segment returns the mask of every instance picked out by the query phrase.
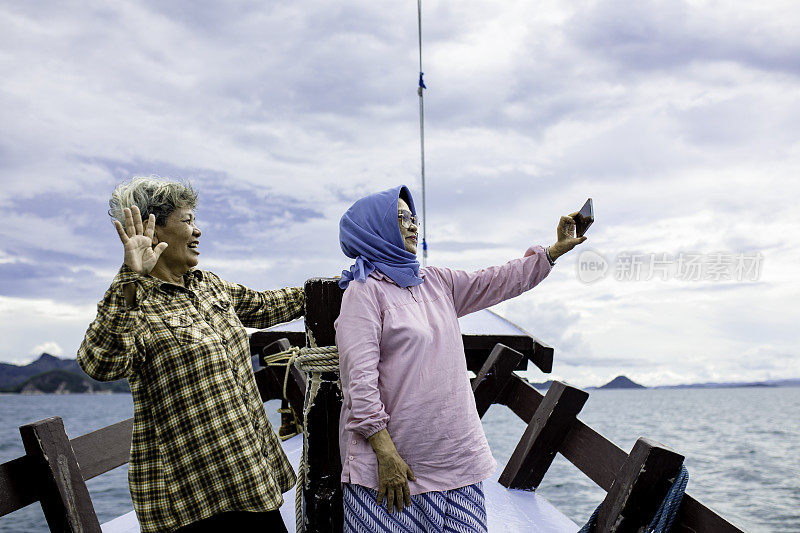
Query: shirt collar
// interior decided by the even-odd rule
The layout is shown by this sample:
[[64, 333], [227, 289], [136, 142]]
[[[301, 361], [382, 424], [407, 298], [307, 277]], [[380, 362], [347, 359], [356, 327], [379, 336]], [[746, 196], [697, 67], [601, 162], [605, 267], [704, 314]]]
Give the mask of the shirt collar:
[[[176, 286], [149, 275], [142, 275], [136, 272], [126, 265], [124, 263], [118, 274], [118, 279], [121, 284], [125, 284], [133, 282], [137, 282], [141, 283], [147, 288], [157, 287], [163, 290], [166, 287], [174, 287]], [[191, 289], [195, 286], [203, 281], [203, 271], [198, 269], [190, 269], [184, 276], [184, 281], [186, 289]]]
[[[378, 269], [375, 269], [368, 275], [380, 281], [384, 281], [397, 285], [394, 281]], [[424, 268], [420, 268], [419, 273], [419, 277], [423, 279], [425, 278], [426, 272]]]

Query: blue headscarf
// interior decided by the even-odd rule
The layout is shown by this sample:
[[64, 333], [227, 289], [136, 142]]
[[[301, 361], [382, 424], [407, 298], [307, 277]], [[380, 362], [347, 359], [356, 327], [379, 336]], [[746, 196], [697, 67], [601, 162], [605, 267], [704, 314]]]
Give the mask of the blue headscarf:
[[355, 263], [347, 270], [342, 271], [342, 277], [338, 283], [341, 288], [345, 289], [353, 279], [364, 283], [371, 272], [377, 269], [403, 288], [420, 284], [424, 281], [419, 276], [419, 264], [415, 255], [406, 250], [399, 227], [397, 209], [401, 192], [405, 192], [412, 214], [416, 215], [413, 199], [407, 187], [403, 185], [358, 199], [345, 213], [340, 220], [340, 246], [346, 256], [355, 259]]

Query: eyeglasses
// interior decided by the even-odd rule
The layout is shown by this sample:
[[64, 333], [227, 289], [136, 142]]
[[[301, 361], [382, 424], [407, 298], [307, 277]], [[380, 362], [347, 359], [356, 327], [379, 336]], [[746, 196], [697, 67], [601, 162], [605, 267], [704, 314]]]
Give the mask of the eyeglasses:
[[421, 224], [417, 218], [414, 214], [407, 210], [399, 210], [398, 213], [398, 219], [400, 220], [403, 227], [408, 228], [412, 225], [419, 227]]

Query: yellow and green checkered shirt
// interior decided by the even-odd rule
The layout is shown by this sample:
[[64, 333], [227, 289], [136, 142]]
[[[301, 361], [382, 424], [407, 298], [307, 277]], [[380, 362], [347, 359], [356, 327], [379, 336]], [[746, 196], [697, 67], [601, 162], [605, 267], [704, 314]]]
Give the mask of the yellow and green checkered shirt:
[[[133, 395], [134, 419], [129, 476], [130, 491], [142, 532], [167, 532], [224, 511], [265, 511], [277, 509], [283, 502], [282, 493], [290, 489], [296, 477], [267, 419], [253, 375], [248, 338], [244, 327], [264, 328], [302, 316], [304, 292], [299, 287], [260, 292], [227, 282], [209, 271], [192, 270], [185, 276], [186, 288], [141, 275], [123, 265], [98, 307], [98, 315], [89, 327], [78, 353], [78, 361], [86, 373], [99, 381], [127, 378]], [[122, 286], [135, 282], [137, 296], [135, 308], [126, 307]]]

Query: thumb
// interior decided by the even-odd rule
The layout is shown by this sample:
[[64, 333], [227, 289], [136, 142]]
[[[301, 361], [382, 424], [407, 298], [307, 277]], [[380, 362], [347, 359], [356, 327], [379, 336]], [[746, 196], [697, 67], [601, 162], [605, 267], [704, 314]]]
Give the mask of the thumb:
[[587, 240], [587, 237], [586, 236], [582, 236], [581, 238], [580, 236], [580, 241], [581, 243]]
[[154, 256], [156, 260], [156, 262], [164, 250], [168, 247], [168, 243], [166, 242], [162, 242], [157, 245], [156, 246], [153, 251], [154, 252]]
[[413, 473], [410, 468], [411, 467], [408, 467], [407, 472], [407, 477], [412, 481], [416, 481], [416, 479]]

